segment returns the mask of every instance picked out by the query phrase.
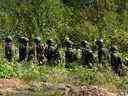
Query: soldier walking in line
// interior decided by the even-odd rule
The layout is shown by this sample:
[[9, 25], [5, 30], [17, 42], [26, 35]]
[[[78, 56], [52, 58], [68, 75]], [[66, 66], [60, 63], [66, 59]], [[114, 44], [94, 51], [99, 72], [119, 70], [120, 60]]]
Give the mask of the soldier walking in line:
[[111, 65], [113, 72], [117, 74], [119, 76], [123, 75], [123, 61], [118, 52], [116, 51], [118, 50], [117, 46], [113, 45], [112, 45], [110, 49], [111, 53]]
[[44, 46], [42, 46], [41, 42], [41, 38], [38, 36], [36, 36], [34, 40], [35, 46], [35, 57], [39, 63], [40, 64], [44, 63]]
[[72, 62], [77, 61], [77, 53], [75, 49], [73, 47], [73, 43], [70, 39], [69, 41], [69, 38], [67, 38], [65, 44], [66, 48], [65, 55], [65, 59], [66, 65], [65, 63], [65, 68], [72, 68], [74, 66], [70, 63], [74, 63]]
[[19, 49], [19, 61], [27, 60], [28, 58], [29, 49], [28, 51], [29, 44], [29, 39], [26, 37], [21, 37], [19, 41], [20, 42]]
[[87, 66], [91, 68], [92, 67], [94, 66], [95, 61], [93, 51], [92, 51], [90, 46], [89, 45], [87, 41], [82, 41], [81, 44], [82, 50], [81, 48], [82, 51], [81, 62], [83, 66]]
[[106, 65], [109, 61], [109, 53], [108, 49], [104, 46], [104, 42], [102, 38], [99, 39], [99, 41], [98, 39], [96, 43], [98, 47], [98, 63], [102, 64], [102, 66], [106, 66]]
[[48, 65], [53, 66], [55, 66], [59, 63], [60, 59], [60, 54], [56, 45], [55, 46], [55, 42], [51, 39], [48, 39], [46, 43], [47, 45], [44, 50], [44, 54], [47, 60]]
[[13, 40], [11, 36], [7, 36], [5, 39], [5, 58], [10, 62], [11, 62], [14, 56], [13, 44]]

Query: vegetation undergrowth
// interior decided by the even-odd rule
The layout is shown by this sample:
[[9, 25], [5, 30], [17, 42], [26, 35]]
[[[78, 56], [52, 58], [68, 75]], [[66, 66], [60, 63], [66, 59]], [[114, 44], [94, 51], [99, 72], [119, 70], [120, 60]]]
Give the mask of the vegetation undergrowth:
[[91, 68], [83, 67], [76, 63], [74, 67], [75, 68], [69, 69], [71, 70], [64, 68], [63, 64], [61, 64], [55, 67], [45, 66], [47, 65], [40, 65], [39, 67], [38, 63], [32, 63], [33, 61], [26, 63], [24, 62], [20, 63], [16, 62], [12, 62], [10, 63], [3, 59], [1, 59], [0, 62], [0, 78], [19, 78], [25, 80], [26, 83], [28, 83], [32, 81], [46, 81], [55, 84], [63, 83], [66, 84], [81, 85], [85, 84], [94, 85], [107, 88], [112, 91], [123, 90], [128, 90], [128, 74], [125, 74], [125, 76], [119, 77], [112, 72], [111, 68], [100, 68], [94, 67], [96, 68]]

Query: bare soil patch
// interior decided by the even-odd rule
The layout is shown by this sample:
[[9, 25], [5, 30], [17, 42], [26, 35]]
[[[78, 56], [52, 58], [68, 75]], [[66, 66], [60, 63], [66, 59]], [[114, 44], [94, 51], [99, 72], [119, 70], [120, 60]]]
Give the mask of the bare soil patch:
[[75, 86], [68, 84], [53, 84], [45, 82], [35, 82], [35, 81], [30, 85], [25, 84], [23, 80], [17, 79], [0, 79], [0, 96], [35, 96], [34, 94], [39, 91], [42, 92], [43, 95], [45, 91], [46, 95], [48, 92], [48, 95], [46, 96], [55, 96], [53, 95], [52, 95], [51, 91], [56, 91], [60, 92], [61, 95], [59, 96], [117, 96], [117, 94], [109, 92], [107, 89], [96, 87], [98, 86], [89, 85]]

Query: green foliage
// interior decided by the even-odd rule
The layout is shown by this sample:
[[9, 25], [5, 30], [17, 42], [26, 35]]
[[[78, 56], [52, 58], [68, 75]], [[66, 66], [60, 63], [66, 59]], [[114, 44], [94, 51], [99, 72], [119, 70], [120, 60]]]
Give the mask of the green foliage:
[[122, 30], [118, 30], [118, 33], [117, 31], [113, 33], [112, 40], [113, 43], [117, 45], [118, 45], [119, 48], [125, 51], [127, 51], [128, 39], [128, 33], [127, 32]]
[[[0, 48], [3, 48], [1, 41], [8, 35], [12, 35], [16, 39], [20, 36], [26, 36], [31, 39], [36, 35], [41, 35], [43, 43], [49, 38], [52, 38], [56, 40], [58, 44], [62, 43], [66, 37], [69, 37], [77, 44], [75, 45], [79, 47], [80, 42], [83, 40], [87, 40], [94, 44], [95, 39], [96, 39], [100, 36], [104, 37], [107, 48], [111, 43], [118, 45], [122, 53], [124, 58], [128, 61], [127, 47], [128, 43], [128, 32], [127, 34], [128, 29], [127, 24], [128, 26], [128, 15], [127, 8], [123, 7], [124, 5], [120, 8], [120, 4], [114, 0], [106, 0], [106, 2], [102, 2], [99, 4], [95, 2], [97, 0], [70, 0], [70, 4], [64, 4], [59, 0], [0, 0]], [[48, 78], [48, 81], [55, 82], [65, 82], [72, 83], [72, 80], [74, 80], [74, 77], [79, 76], [80, 78], [80, 83], [94, 84], [101, 85], [111, 85], [121, 89], [127, 89], [127, 76], [120, 78], [114, 75], [110, 70], [110, 68], [106, 69], [98, 69], [96, 68], [92, 69], [84, 68], [80, 66], [76, 66], [71, 70], [67, 70], [62, 66], [51, 68], [43, 66], [39, 66], [35, 63], [31, 62], [27, 63], [22, 62], [22, 63], [15, 62], [9, 63], [2, 59], [0, 59], [0, 78], [11, 78], [15, 77], [22, 78], [29, 81], [29, 80], [40, 79], [44, 77]], [[125, 4], [128, 5], [128, 1], [126, 0]]]
[[9, 63], [5, 61], [0, 59], [0, 78], [9, 78], [16, 77], [18, 75], [14, 72], [16, 72], [16, 70], [13, 64], [14, 63]]
[[[127, 18], [128, 16], [125, 7], [123, 7], [123, 11], [119, 11], [121, 12], [121, 14], [117, 11], [118, 7], [119, 5], [120, 7], [120, 3], [113, 1], [115, 0], [111, 0], [104, 2], [96, 2], [96, 0], [70, 0], [69, 5], [66, 4], [66, 5], [61, 2], [61, 0], [35, 0], [37, 1], [29, 0], [30, 1], [22, 0], [23, 1], [15, 0], [1, 0], [0, 3], [0, 33], [0, 37], [2, 38], [6, 36], [7, 35], [13, 35], [14, 37], [18, 37], [23, 35], [27, 36], [31, 39], [36, 34], [41, 34], [42, 38], [42, 42], [43, 40], [45, 42], [47, 38], [52, 38], [56, 40], [60, 45], [65, 38], [66, 37], [70, 37], [73, 41], [77, 43], [76, 45], [79, 45], [79, 42], [84, 39], [92, 42], [100, 36], [102, 35], [106, 40], [107, 45], [110, 44], [111, 38], [110, 38], [112, 33], [116, 31], [117, 33], [115, 34], [120, 35], [120, 30], [121, 30], [126, 33], [127, 29]], [[113, 37], [114, 41], [116, 41], [116, 39], [120, 39], [118, 36], [117, 37]], [[128, 2], [124, 2], [127, 4]], [[126, 4], [122, 3], [121, 4], [125, 4], [123, 6]], [[99, 9], [98, 11], [96, 10]]]
[[[46, 81], [50, 82], [54, 84], [62, 83], [73, 84], [83, 84], [96, 85], [111, 88], [115, 88], [110, 90], [117, 90], [117, 89], [125, 91], [126, 90], [128, 90], [128, 86], [127, 82], [128, 82], [127, 78], [128, 74], [126, 72], [126, 75], [122, 77], [119, 77], [112, 73], [111, 68], [96, 68], [90, 69], [86, 67], [84, 68], [76, 63], [73, 69], [72, 70], [68, 70], [63, 67], [62, 65], [54, 67], [50, 68], [52, 67], [44, 66], [40, 66], [35, 63], [28, 63], [20, 62], [22, 63], [15, 62], [9, 63], [3, 60], [1, 60], [0, 63], [0, 78], [19, 78], [23, 79], [27, 82], [29, 83], [32, 81], [37, 80]], [[34, 95], [40, 94], [40, 92], [38, 92]], [[57, 94], [56, 92], [55, 94]]]

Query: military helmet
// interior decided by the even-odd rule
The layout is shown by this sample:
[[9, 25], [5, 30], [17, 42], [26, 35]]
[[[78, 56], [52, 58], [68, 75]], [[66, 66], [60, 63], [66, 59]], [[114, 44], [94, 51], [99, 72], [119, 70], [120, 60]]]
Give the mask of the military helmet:
[[89, 43], [86, 41], [82, 41], [81, 44], [82, 47], [84, 47]]
[[97, 45], [103, 45], [104, 41], [101, 37], [100, 40], [99, 38], [96, 42]]
[[99, 44], [100, 43], [103, 43], [104, 42], [102, 38], [98, 39]]
[[12, 42], [13, 40], [11, 36], [7, 36], [5, 39], [6, 42]]
[[113, 51], [111, 52], [116, 51], [118, 50], [118, 49], [116, 45], [112, 45], [110, 49], [110, 51]]
[[67, 38], [64, 40], [68, 41], [71, 39]]
[[37, 35], [34, 39], [34, 41], [35, 43], [40, 42], [41, 42], [41, 38], [38, 36]]
[[52, 39], [48, 39], [46, 42], [46, 43], [52, 45], [50, 44], [54, 44], [54, 40]]
[[26, 37], [21, 37], [20, 40], [21, 43], [29, 42], [29, 39]]
[[68, 49], [69, 48], [73, 47], [73, 43], [74, 44], [71, 40], [67, 39], [66, 40], [65, 45]]
[[71, 41], [68, 42], [69, 45], [73, 45], [74, 43]]

